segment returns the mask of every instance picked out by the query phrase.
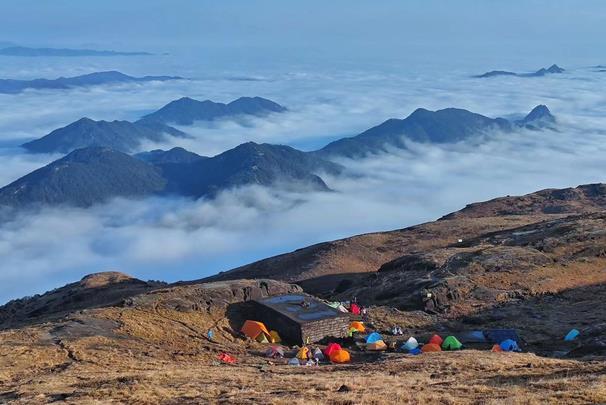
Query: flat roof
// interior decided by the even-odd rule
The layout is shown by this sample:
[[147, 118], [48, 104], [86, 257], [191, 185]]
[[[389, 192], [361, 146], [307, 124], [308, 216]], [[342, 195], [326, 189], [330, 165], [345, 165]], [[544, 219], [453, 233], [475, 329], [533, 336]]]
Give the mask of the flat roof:
[[[289, 294], [285, 295], [275, 296], [257, 300], [257, 302], [278, 312], [299, 323], [303, 323], [343, 316], [343, 314], [336, 309], [329, 306], [316, 298], [301, 294]], [[309, 306], [300, 305], [304, 300]]]

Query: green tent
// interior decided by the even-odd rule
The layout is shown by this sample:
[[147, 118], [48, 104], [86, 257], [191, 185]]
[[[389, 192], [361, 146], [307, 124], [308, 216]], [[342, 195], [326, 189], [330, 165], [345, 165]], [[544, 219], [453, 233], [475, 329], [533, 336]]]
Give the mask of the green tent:
[[444, 340], [442, 344], [442, 349], [445, 350], [450, 351], [455, 350], [459, 350], [463, 347], [461, 343], [456, 337], [452, 336], [447, 336]]

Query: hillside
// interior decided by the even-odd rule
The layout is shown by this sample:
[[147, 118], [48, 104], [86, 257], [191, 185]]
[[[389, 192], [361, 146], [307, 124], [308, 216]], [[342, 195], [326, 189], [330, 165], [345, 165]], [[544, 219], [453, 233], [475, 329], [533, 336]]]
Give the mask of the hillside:
[[286, 146], [253, 143], [249, 142], [211, 158], [203, 157], [181, 148], [164, 151], [158, 150], [133, 156], [108, 148], [94, 147], [79, 149], [56, 161], [27, 175], [0, 189], [0, 205], [22, 208], [34, 205], [44, 206], [67, 205], [86, 207], [118, 197], [138, 198], [156, 195], [174, 195], [192, 198], [212, 197], [222, 190], [249, 185], [288, 187], [300, 190], [330, 191], [329, 187], [319, 175], [326, 173], [337, 174], [342, 170], [341, 166]]
[[161, 192], [166, 186], [166, 180], [159, 169], [128, 155], [107, 148], [93, 147], [94, 148], [79, 149], [58, 160], [27, 175], [0, 189], [0, 205], [22, 208], [34, 205], [52, 206], [57, 205], [71, 205], [85, 207], [104, 202], [113, 197], [138, 198]]
[[[378, 403], [411, 402], [411, 392], [419, 402], [478, 403], [498, 398], [510, 403], [542, 403], [546, 402], [599, 403], [606, 401], [606, 303], [602, 298], [606, 291], [606, 213], [603, 209], [604, 185], [588, 185], [566, 190], [546, 190], [528, 195], [475, 204], [444, 219], [396, 231], [369, 234], [316, 245], [218, 275], [213, 282], [203, 280], [175, 283], [145, 282], [118, 272], [97, 273], [42, 295], [16, 300], [0, 307], [0, 401], [20, 403], [63, 401], [76, 403], [112, 400], [124, 402], [164, 403], [237, 402], [303, 403], [316, 402]], [[286, 359], [269, 359], [262, 354], [268, 347], [237, 333], [244, 321], [254, 315], [249, 300], [287, 293], [303, 293], [300, 287], [274, 279], [297, 280], [306, 291], [315, 291], [333, 301], [355, 298], [370, 309], [364, 324], [383, 333], [385, 341], [400, 344], [411, 335], [424, 341], [434, 333], [463, 337], [471, 330], [515, 328], [525, 353], [493, 353], [466, 340], [461, 352], [426, 353], [417, 356], [391, 351], [379, 353], [360, 350], [356, 339], [340, 340], [352, 354], [351, 365], [322, 364], [318, 367], [294, 367], [286, 365]], [[571, 328], [578, 328], [582, 334], [572, 343], [561, 339]], [[544, 209], [555, 200], [565, 201], [565, 208], [555, 213]], [[217, 361], [220, 353], [228, 353], [237, 359], [234, 365]], [[391, 336], [388, 331], [394, 325], [403, 326], [404, 336]], [[295, 355], [298, 348], [285, 348], [287, 359]], [[498, 213], [505, 204], [512, 205], [506, 214]]]
[[196, 121], [211, 121], [217, 119], [234, 117], [246, 115], [257, 116], [263, 116], [272, 113], [278, 113], [286, 111], [286, 108], [270, 100], [259, 97], [242, 97], [227, 104], [223, 103], [214, 102], [210, 100], [199, 101], [188, 97], [184, 97], [177, 100], [172, 101], [156, 111], [143, 117], [139, 122], [148, 122], [168, 124], [187, 125], [192, 125]]
[[40, 138], [23, 144], [23, 148], [32, 153], [68, 153], [80, 148], [93, 147], [104, 147], [128, 153], [137, 149], [143, 141], [160, 142], [166, 140], [168, 136], [179, 137], [187, 137], [184, 133], [174, 128], [158, 123], [133, 123], [126, 121], [96, 121], [85, 117], [66, 126], [55, 130]]
[[546, 106], [536, 106], [523, 120], [514, 122], [501, 118], [491, 118], [462, 109], [451, 108], [435, 111], [431, 111], [421, 108], [416, 110], [404, 119], [390, 119], [353, 137], [340, 139], [330, 143], [323, 148], [315, 152], [321, 156], [343, 156], [353, 158], [363, 156], [370, 153], [382, 152], [390, 148], [399, 148], [406, 149], [406, 142], [429, 143], [453, 143], [496, 132], [509, 132], [520, 127], [532, 126], [538, 128], [544, 127], [546, 123], [551, 125], [555, 124], [553, 117]]
[[208, 280], [220, 280], [261, 277], [272, 278], [299, 283], [311, 292], [323, 294], [330, 293], [340, 284], [344, 288], [365, 277], [363, 273], [373, 273], [386, 263], [408, 254], [444, 249], [454, 244], [461, 238], [465, 241], [495, 232], [511, 230], [542, 221], [554, 220], [570, 215], [600, 212], [606, 208], [606, 188], [602, 183], [558, 190], [545, 190], [518, 197], [504, 197], [485, 202], [471, 204], [459, 211], [447, 215], [437, 221], [398, 230], [360, 235], [335, 241], [322, 243], [256, 262], [213, 276]]

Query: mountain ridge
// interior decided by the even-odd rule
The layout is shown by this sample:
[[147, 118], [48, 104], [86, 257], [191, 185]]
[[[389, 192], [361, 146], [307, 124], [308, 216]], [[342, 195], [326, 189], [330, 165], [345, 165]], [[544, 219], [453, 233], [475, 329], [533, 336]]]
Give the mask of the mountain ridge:
[[178, 76], [148, 76], [136, 77], [127, 75], [118, 71], [102, 71], [71, 77], [61, 77], [54, 79], [43, 79], [41, 78], [28, 80], [8, 79], [0, 79], [0, 93], [7, 94], [16, 94], [24, 91], [28, 89], [34, 89], [38, 90], [47, 89], [61, 90], [70, 89], [78, 87], [86, 87], [104, 84], [129, 83], [135, 83], [157, 81], [186, 80]]

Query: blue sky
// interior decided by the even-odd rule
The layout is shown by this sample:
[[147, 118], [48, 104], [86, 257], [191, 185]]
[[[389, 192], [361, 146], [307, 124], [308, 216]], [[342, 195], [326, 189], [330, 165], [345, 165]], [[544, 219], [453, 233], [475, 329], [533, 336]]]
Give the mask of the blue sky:
[[87, 1], [65, 0], [45, 1], [20, 0], [4, 1], [0, 18], [0, 40], [32, 45], [63, 46], [168, 51], [196, 47], [218, 53], [241, 53], [246, 55], [314, 59], [336, 58], [383, 59], [429, 58], [438, 54], [447, 56], [444, 60], [462, 58], [490, 58], [498, 62], [513, 52], [527, 58], [539, 54], [563, 61], [591, 59], [602, 38], [606, 37], [606, 2], [594, 0], [580, 2], [574, 1], [521, 0], [507, 1], [466, 0], [450, 1], [383, 1], [307, 0], [303, 2], [270, 0], [242, 1], [175, 0]]

